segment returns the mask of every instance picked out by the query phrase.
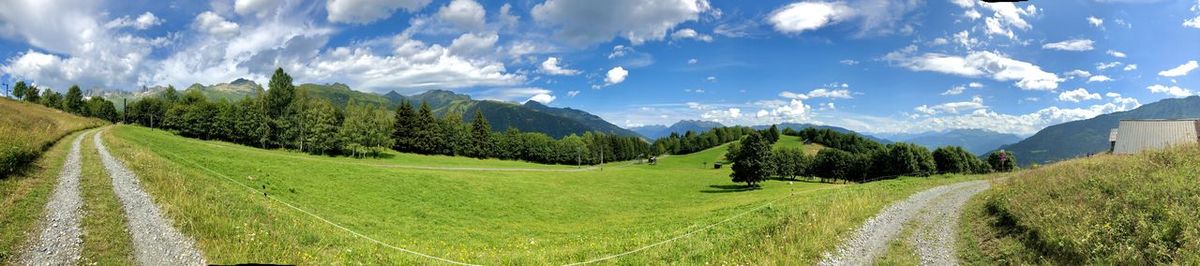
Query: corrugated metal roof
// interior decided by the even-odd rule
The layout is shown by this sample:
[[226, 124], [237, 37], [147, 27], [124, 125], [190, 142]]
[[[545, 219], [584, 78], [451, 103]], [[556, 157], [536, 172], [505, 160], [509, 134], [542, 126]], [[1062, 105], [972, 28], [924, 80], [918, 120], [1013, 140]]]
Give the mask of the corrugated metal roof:
[[1124, 120], [1119, 123], [1116, 136], [1117, 140], [1113, 153], [1118, 154], [1132, 154], [1148, 149], [1159, 149], [1181, 144], [1196, 143], [1200, 140], [1197, 133], [1197, 120]]

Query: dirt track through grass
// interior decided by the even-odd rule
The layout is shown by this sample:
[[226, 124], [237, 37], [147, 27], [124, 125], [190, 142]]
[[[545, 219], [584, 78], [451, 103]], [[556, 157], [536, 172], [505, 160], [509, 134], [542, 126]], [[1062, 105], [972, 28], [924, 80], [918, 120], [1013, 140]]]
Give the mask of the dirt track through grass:
[[68, 265], [74, 264], [80, 259], [82, 240], [82, 230], [80, 226], [82, 201], [80, 190], [81, 162], [81, 144], [83, 137], [92, 132], [87, 132], [79, 135], [75, 138], [58, 177], [58, 181], [51, 198], [45, 207], [46, 211], [39, 236], [31, 241], [35, 241], [23, 255], [22, 260], [25, 264]]
[[838, 247], [833, 254], [827, 254], [819, 265], [872, 265], [877, 258], [886, 253], [889, 243], [899, 236], [905, 225], [915, 220], [917, 226], [912, 234], [913, 244], [923, 265], [956, 265], [957, 261], [954, 251], [955, 230], [961, 208], [971, 196], [989, 188], [989, 181], [978, 180], [935, 187], [915, 194], [903, 201], [893, 204], [865, 222], [853, 237]]
[[140, 186], [136, 176], [119, 161], [111, 155], [101, 139], [100, 134], [94, 134], [93, 139], [97, 150], [101, 157], [104, 167], [112, 178], [113, 188], [121, 203], [126, 217], [128, 231], [134, 243], [135, 256], [141, 265], [206, 265], [204, 258], [196, 248], [194, 242], [174, 228], [171, 224], [161, 213], [150, 197]]

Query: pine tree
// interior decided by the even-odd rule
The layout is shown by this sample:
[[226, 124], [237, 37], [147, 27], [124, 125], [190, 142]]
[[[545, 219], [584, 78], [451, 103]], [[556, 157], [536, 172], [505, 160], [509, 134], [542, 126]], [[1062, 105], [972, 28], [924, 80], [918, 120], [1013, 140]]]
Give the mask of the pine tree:
[[69, 89], [67, 93], [63, 99], [62, 105], [62, 110], [70, 113], [77, 114], [84, 114], [84, 102], [81, 89], [76, 85], [72, 85]]
[[492, 131], [490, 125], [481, 112], [477, 110], [471, 125], [471, 141], [470, 148], [471, 152], [469, 156], [477, 158], [487, 158], [493, 149], [494, 143], [492, 136]]
[[776, 125], [771, 125], [767, 131], [767, 135], [765, 136], [767, 139], [769, 143], [774, 143], [778, 141], [779, 139], [781, 134]]
[[745, 182], [749, 186], [753, 187], [757, 183], [766, 179], [770, 173], [768, 172], [769, 168], [771, 153], [771, 145], [766, 138], [759, 133], [753, 133], [741, 141], [741, 149], [733, 160], [732, 172], [731, 176], [733, 182]]
[[416, 119], [416, 115], [410, 102], [405, 99], [397, 109], [394, 116], [394, 123], [391, 136], [394, 142], [393, 149], [403, 152], [415, 152], [415, 145], [414, 124]]
[[168, 86], [164, 91], [161, 96], [161, 98], [165, 100], [168, 104], [173, 104], [179, 101], [179, 97], [177, 91], [173, 86], [174, 85], [168, 85]]
[[443, 133], [444, 141], [445, 145], [443, 145], [444, 152], [440, 153], [447, 155], [465, 155], [465, 150], [469, 145], [470, 134], [468, 129], [464, 126], [461, 114], [453, 111], [449, 111], [443, 115], [440, 121], [440, 128]]
[[422, 102], [415, 120], [413, 123], [416, 151], [417, 153], [426, 154], [438, 154], [444, 144], [439, 125], [432, 112], [430, 107], [427, 103]]
[[280, 68], [277, 68], [274, 73], [269, 82], [269, 89], [267, 93], [268, 115], [272, 118], [277, 118], [281, 116], [287, 107], [295, 97], [295, 88], [292, 82], [292, 78]]

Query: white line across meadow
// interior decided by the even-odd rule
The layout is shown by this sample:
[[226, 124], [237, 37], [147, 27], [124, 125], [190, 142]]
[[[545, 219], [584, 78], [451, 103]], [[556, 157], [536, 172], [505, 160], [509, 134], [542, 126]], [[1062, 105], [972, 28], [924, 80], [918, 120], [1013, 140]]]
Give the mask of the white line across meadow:
[[[585, 261], [563, 264], [565, 266], [585, 265], [614, 259], [633, 254], [658, 246], [689, 237], [696, 233], [707, 230], [718, 225], [723, 224], [748, 214], [765, 208], [779, 201], [804, 193], [812, 192], [842, 187], [840, 186], [829, 186], [820, 188], [798, 191], [767, 202], [762, 205], [737, 214], [722, 220], [659, 242], [654, 243], [616, 254], [600, 257]], [[389, 244], [342, 226], [320, 216], [295, 206], [278, 198], [267, 195], [266, 197], [281, 204], [310, 216], [353, 235], [392, 249], [445, 263], [457, 265], [471, 265], [476, 266], [481, 265], [452, 260], [407, 249]], [[263, 192], [259, 190], [235, 180], [228, 176], [210, 169], [193, 161], [185, 159], [175, 153], [159, 150], [163, 152], [169, 154], [177, 160], [185, 162], [208, 172], [219, 176], [251, 191], [256, 195]]]

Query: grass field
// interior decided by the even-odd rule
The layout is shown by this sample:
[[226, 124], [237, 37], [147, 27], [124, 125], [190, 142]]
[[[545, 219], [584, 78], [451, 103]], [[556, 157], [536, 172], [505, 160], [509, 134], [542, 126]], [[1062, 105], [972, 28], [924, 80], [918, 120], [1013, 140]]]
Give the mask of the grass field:
[[211, 263], [429, 263], [433, 260], [374, 243], [282, 204], [287, 203], [343, 227], [389, 245], [455, 261], [483, 264], [558, 264], [587, 261], [630, 251], [639, 251], [612, 259], [620, 263], [700, 262], [777, 264], [813, 261], [866, 219], [890, 202], [931, 186], [977, 178], [971, 177], [906, 178], [855, 186], [802, 182], [775, 181], [766, 183], [762, 189], [748, 190], [728, 180], [729, 168], [716, 170], [707, 165], [723, 155], [724, 146], [693, 154], [662, 158], [657, 166], [619, 162], [600, 169], [572, 172], [441, 170], [402, 168], [395, 165], [507, 167], [525, 169], [575, 169], [568, 166], [547, 166], [518, 162], [393, 154], [390, 158], [362, 160], [303, 155], [292, 152], [261, 150], [224, 143], [179, 138], [161, 131], [119, 125], [103, 135], [112, 150], [139, 174], [146, 188], [181, 230], [194, 238]]
[[[23, 174], [0, 180], [0, 230], [0, 254], [0, 264], [15, 259], [30, 236], [37, 233], [35, 226], [43, 216], [45, 205], [57, 181], [58, 173], [70, 149], [71, 141], [59, 141], [50, 148], [38, 159], [33, 162], [28, 171]], [[63, 139], [71, 140], [82, 131], [65, 136]]]
[[819, 151], [825, 147], [819, 144], [814, 143], [810, 144], [805, 144], [800, 137], [794, 136], [781, 135], [780, 139], [774, 144], [773, 143], [773, 148], [788, 147], [800, 147], [802, 151], [806, 154], [811, 156], [815, 156]]
[[77, 116], [40, 105], [0, 97], [0, 180], [23, 170], [56, 141], [68, 134], [82, 129], [100, 126], [106, 123], [102, 120]]
[[1027, 171], [995, 186], [972, 200], [961, 221], [962, 231], [971, 233], [961, 235], [960, 248], [965, 263], [1001, 262], [1007, 264], [1106, 264], [1127, 265], [1150, 264], [1175, 264], [1188, 265], [1200, 262], [1200, 202], [1200, 148], [1193, 145], [1162, 151], [1150, 151], [1130, 156], [1100, 156], [1069, 161]]

